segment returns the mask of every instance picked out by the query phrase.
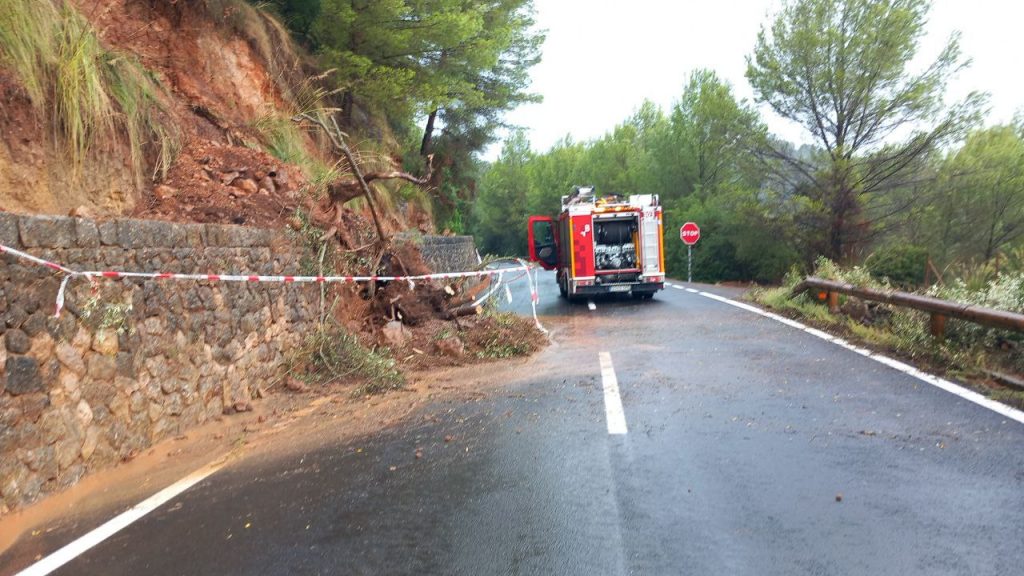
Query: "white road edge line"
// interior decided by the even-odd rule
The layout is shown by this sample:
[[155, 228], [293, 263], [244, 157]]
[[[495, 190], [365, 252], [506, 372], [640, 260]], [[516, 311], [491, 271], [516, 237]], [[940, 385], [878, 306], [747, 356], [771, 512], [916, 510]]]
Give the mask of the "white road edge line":
[[79, 538], [20, 572], [17, 576], [45, 576], [81, 555], [144, 516], [203, 480], [224, 466], [225, 462], [219, 462], [200, 469], [162, 490], [90, 532]]
[[588, 300], [587, 304], [590, 311], [595, 311], [596, 309], [596, 305], [593, 300]]
[[988, 398], [983, 395], [931, 374], [926, 373], [905, 363], [854, 345], [843, 339], [807, 326], [799, 322], [768, 312], [756, 307], [707, 292], [687, 289], [687, 291], [736, 307], [785, 324], [869, 358], [990, 410], [1024, 425], [1024, 412]]
[[601, 370], [607, 421], [608, 433], [612, 435], [625, 435], [628, 431], [617, 379], [609, 352], [599, 352], [599, 359]]

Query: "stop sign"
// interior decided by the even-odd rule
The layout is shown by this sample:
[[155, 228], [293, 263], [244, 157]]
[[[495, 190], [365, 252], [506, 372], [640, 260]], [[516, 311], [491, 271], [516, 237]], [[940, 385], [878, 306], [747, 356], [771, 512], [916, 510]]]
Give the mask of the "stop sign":
[[697, 243], [700, 238], [700, 228], [695, 222], [686, 222], [680, 229], [680, 237], [683, 242], [688, 245], [693, 245]]

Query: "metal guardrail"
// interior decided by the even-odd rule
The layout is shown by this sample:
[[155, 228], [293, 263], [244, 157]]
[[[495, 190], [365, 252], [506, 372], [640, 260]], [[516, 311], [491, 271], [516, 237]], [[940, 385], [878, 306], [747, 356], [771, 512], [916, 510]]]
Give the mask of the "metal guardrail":
[[838, 294], [847, 294], [866, 300], [913, 308], [931, 314], [931, 333], [938, 338], [944, 338], [945, 322], [947, 317], [957, 318], [990, 327], [1016, 331], [1024, 331], [1024, 314], [1021, 314], [974, 305], [964, 304], [921, 295], [897, 291], [883, 291], [859, 287], [851, 284], [812, 277], [808, 277], [792, 289], [791, 296], [795, 296], [810, 290], [817, 290], [825, 294], [830, 310], [834, 313], [839, 311]]

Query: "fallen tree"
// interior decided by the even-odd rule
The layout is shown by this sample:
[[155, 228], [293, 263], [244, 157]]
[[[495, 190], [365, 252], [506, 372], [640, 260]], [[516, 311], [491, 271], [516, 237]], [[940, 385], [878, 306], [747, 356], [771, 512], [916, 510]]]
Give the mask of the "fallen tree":
[[300, 113], [291, 119], [298, 123], [309, 122], [321, 128], [329, 138], [336, 151], [346, 160], [355, 178], [348, 180], [339, 180], [329, 184], [326, 199], [328, 205], [324, 212], [332, 215], [325, 237], [337, 234], [342, 219], [342, 206], [349, 201], [362, 196], [366, 198], [381, 243], [387, 243], [388, 237], [384, 230], [377, 207], [378, 203], [370, 183], [377, 180], [401, 179], [422, 187], [429, 183], [433, 172], [433, 155], [427, 155], [428, 160], [426, 174], [420, 177], [398, 170], [379, 171], [363, 174], [361, 169], [346, 141], [346, 135], [340, 128], [332, 113], [326, 115], [327, 121], [308, 113]]

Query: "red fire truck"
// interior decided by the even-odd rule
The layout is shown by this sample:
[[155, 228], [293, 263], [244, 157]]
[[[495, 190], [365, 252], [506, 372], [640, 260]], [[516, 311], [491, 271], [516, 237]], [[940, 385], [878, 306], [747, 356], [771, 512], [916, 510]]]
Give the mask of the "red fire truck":
[[572, 299], [581, 296], [616, 293], [630, 293], [633, 297], [648, 299], [664, 287], [665, 278], [662, 212], [657, 195], [641, 195], [596, 197], [592, 186], [584, 187], [577, 186], [570, 195], [562, 197], [562, 208], [558, 217], [530, 216], [528, 226], [529, 258], [548, 270], [555, 270], [562, 296]]

